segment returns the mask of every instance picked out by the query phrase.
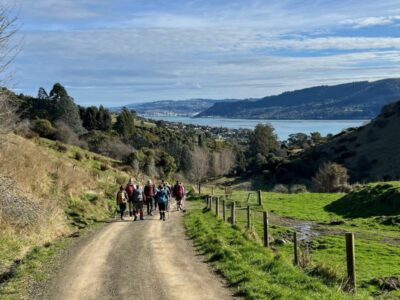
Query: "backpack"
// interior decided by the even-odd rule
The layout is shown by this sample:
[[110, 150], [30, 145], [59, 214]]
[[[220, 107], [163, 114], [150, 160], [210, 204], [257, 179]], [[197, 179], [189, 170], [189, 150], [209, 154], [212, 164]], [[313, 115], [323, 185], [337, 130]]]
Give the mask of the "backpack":
[[143, 192], [142, 189], [135, 189], [133, 193], [133, 201], [136, 202], [143, 202], [145, 200], [143, 196]]
[[126, 191], [119, 191], [117, 194], [117, 200], [118, 204], [123, 204], [127, 202], [127, 196], [125, 192]]
[[160, 203], [167, 204], [168, 202], [168, 195], [166, 190], [164, 189], [160, 189], [162, 190], [157, 191], [156, 198], [158, 203]]
[[178, 184], [176, 187], [175, 191], [174, 192], [176, 197], [182, 198], [184, 195], [184, 188], [182, 184]]
[[126, 187], [126, 191], [128, 195], [129, 199], [130, 198], [132, 197], [135, 190], [135, 186], [132, 184], [128, 184]]
[[144, 191], [144, 192], [147, 198], [148, 197], [153, 197], [154, 195], [154, 185], [146, 185]]

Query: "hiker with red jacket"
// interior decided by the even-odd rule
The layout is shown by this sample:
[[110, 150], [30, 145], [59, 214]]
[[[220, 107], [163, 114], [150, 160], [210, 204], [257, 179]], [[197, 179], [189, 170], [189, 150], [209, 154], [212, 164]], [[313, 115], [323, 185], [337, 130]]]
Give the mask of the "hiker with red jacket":
[[117, 194], [117, 199], [116, 197], [117, 203], [117, 204], [119, 207], [120, 216], [121, 220], [124, 220], [124, 215], [126, 208], [126, 204], [128, 200], [128, 196], [123, 186], [120, 186], [120, 188]]
[[182, 202], [185, 195], [185, 190], [183, 185], [182, 182], [176, 181], [176, 183], [173, 188], [173, 196], [175, 197], [176, 201], [177, 211], [182, 210]]
[[144, 189], [144, 193], [146, 197], [147, 215], [152, 215], [153, 207], [153, 201], [155, 201], [155, 198], [156, 190], [155, 186], [150, 179], [148, 181]]
[[133, 201], [135, 209], [134, 216], [134, 220], [132, 221], [136, 221], [139, 214], [140, 217], [140, 220], [144, 220], [143, 213], [143, 208], [144, 204], [146, 201], [146, 197], [143, 190], [142, 186], [138, 185], [136, 185], [136, 189], [134, 190], [133, 197]]
[[128, 201], [129, 212], [129, 216], [133, 216], [134, 214], [133, 196], [135, 189], [134, 180], [133, 176], [132, 178], [130, 178], [128, 183], [125, 189], [126, 192], [128, 196]]

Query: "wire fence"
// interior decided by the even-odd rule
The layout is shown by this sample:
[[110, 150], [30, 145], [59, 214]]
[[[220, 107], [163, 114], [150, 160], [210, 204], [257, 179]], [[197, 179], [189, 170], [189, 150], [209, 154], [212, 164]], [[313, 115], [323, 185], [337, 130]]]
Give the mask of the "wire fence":
[[[232, 193], [227, 193], [223, 190], [212, 189], [214, 195], [205, 195], [205, 208], [218, 218], [222, 218], [226, 222], [246, 231], [251, 238], [260, 243], [265, 247], [269, 248], [273, 239], [270, 230], [271, 225], [268, 212], [263, 206], [261, 191], [244, 191]], [[354, 237], [354, 233], [345, 233], [346, 259], [347, 274], [341, 285], [344, 291], [355, 293], [356, 289], [355, 254]], [[310, 262], [308, 243], [303, 243], [296, 231], [287, 233], [287, 238], [291, 243], [293, 247], [293, 265], [305, 268]]]

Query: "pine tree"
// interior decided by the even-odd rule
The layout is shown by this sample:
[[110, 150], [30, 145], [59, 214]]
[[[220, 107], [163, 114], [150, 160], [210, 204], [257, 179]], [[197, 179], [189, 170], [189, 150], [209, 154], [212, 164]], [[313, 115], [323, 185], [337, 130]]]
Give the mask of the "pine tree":
[[110, 112], [101, 105], [98, 112], [97, 117], [97, 121], [99, 125], [98, 129], [103, 131], [107, 131], [111, 129], [112, 125], [112, 118]]
[[86, 108], [86, 110], [84, 118], [82, 119], [83, 121], [83, 126], [88, 130], [95, 130], [99, 128], [100, 123], [97, 119], [98, 111], [97, 107], [93, 106]]
[[73, 98], [69, 96], [64, 87], [60, 84], [56, 83], [53, 87], [52, 91], [50, 93], [50, 97], [55, 103], [55, 121], [60, 121], [64, 123], [70, 127], [74, 132], [80, 134], [84, 132], [84, 128], [82, 126], [82, 120], [81, 120], [78, 106], [74, 103]]
[[120, 114], [118, 115], [116, 124], [115, 125], [115, 129], [119, 134], [125, 138], [127, 138], [131, 137], [134, 132], [134, 118], [132, 114], [128, 109], [124, 107]]

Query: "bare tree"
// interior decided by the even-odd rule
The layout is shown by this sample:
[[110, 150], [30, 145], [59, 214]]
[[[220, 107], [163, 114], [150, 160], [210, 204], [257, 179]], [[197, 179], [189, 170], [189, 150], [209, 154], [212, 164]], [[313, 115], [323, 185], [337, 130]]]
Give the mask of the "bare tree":
[[195, 147], [193, 151], [191, 156], [192, 158], [192, 163], [191, 176], [193, 181], [196, 182], [200, 183], [204, 182], [207, 177], [209, 170], [209, 156], [208, 152], [204, 149], [200, 147]]
[[[13, 15], [12, 8], [4, 5], [0, 5], [0, 85], [4, 87], [10, 80], [11, 75], [8, 71], [8, 68], [11, 63], [20, 50], [20, 43], [15, 42], [13, 38], [18, 30], [16, 23], [17, 17]], [[1, 88], [0, 93], [0, 135], [9, 132], [13, 127], [16, 121], [16, 107], [14, 102], [11, 98], [11, 93], [5, 88]]]

